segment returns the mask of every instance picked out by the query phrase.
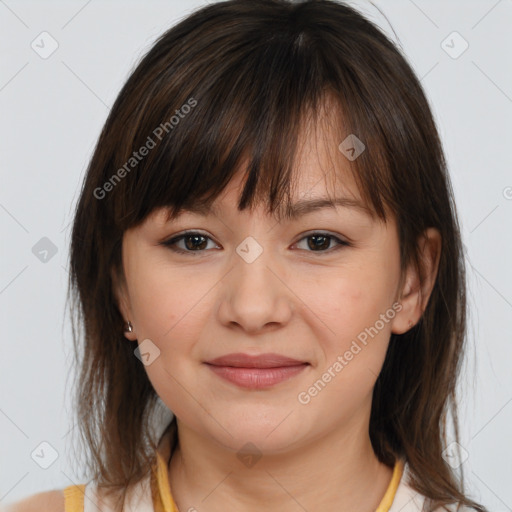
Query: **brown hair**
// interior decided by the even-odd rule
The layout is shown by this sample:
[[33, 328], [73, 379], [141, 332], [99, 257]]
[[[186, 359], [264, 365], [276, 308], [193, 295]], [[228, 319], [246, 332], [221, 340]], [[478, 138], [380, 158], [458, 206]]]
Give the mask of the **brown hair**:
[[391, 211], [397, 220], [402, 271], [411, 261], [421, 270], [418, 239], [427, 227], [437, 227], [443, 240], [436, 282], [421, 320], [404, 335], [392, 335], [383, 367], [374, 387], [369, 434], [378, 459], [391, 467], [399, 456], [409, 463], [415, 489], [428, 498], [433, 508], [458, 501], [481, 512], [487, 510], [465, 496], [463, 478], [459, 481], [441, 454], [447, 443], [446, 422], [450, 412], [457, 441], [459, 437], [455, 391], [466, 337], [466, 299], [464, 258], [451, 185], [439, 136], [424, 91], [400, 50], [373, 24], [355, 10], [341, 2], [323, 0], [292, 3], [282, 0], [231, 0], [201, 7], [162, 35], [142, 59], [121, 90], [106, 121], [85, 176], [73, 224], [70, 255], [71, 312], [75, 311], [83, 328], [82, 337], [72, 323], [79, 374], [75, 400], [80, 432], [88, 450], [87, 467], [100, 488], [121, 491], [121, 504], [127, 488], [149, 472], [157, 442], [150, 426], [160, 403], [140, 360], [134, 356], [135, 345], [125, 339], [113, 287], [112, 272], [122, 277], [121, 245], [124, 231], [142, 223], [156, 208], [167, 207], [171, 218], [182, 209], [200, 203], [207, 206], [218, 197], [243, 162], [247, 162], [247, 179], [238, 205], [239, 211], [265, 200], [270, 213], [289, 198], [298, 138], [308, 116], [321, 121], [322, 106], [329, 99], [340, 142], [353, 133], [366, 145], [366, 150], [349, 165], [365, 201], [384, 222]]

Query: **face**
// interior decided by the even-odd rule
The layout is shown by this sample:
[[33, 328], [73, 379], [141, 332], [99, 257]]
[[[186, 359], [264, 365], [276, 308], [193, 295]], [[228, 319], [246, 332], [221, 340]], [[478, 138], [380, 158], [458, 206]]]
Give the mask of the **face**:
[[[262, 207], [238, 213], [236, 205], [243, 182], [238, 174], [214, 204], [214, 212], [207, 215], [185, 212], [176, 220], [166, 223], [164, 210], [156, 210], [143, 225], [124, 233], [122, 254], [125, 280], [118, 290], [122, 315], [133, 324], [134, 332], [125, 336], [138, 341], [142, 352], [148, 352], [146, 370], [154, 388], [179, 421], [202, 436], [234, 450], [251, 441], [263, 452], [280, 452], [311, 441], [333, 431], [369, 421], [372, 391], [383, 363], [391, 332], [404, 332], [404, 310], [398, 301], [400, 272], [399, 245], [396, 224], [391, 217], [386, 225], [361, 208], [348, 205], [317, 209], [291, 219], [266, 216]], [[334, 177], [328, 147], [333, 143], [320, 137], [304, 146], [298, 169], [299, 179], [294, 202], [336, 196], [363, 203], [358, 190], [341, 157]], [[299, 361], [288, 368], [260, 369], [244, 370], [206, 364], [213, 359], [235, 353], [254, 355], [273, 353]], [[191, 231], [192, 235], [179, 239], [179, 235]]]

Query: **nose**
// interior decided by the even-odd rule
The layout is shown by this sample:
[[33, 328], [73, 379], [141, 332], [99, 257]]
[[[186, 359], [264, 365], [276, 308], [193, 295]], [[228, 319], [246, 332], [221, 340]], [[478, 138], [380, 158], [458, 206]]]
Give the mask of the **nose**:
[[224, 325], [231, 328], [236, 328], [252, 334], [262, 331], [274, 330], [287, 324], [292, 316], [294, 309], [294, 295], [287, 284], [291, 276], [272, 258], [270, 251], [263, 250], [252, 262], [250, 258], [245, 258], [243, 252], [234, 256], [234, 266], [221, 282], [220, 303], [217, 310], [218, 320]]

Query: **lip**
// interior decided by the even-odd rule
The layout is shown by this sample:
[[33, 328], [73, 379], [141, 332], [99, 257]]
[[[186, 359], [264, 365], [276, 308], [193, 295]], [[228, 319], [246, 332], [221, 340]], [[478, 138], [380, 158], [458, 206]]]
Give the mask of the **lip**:
[[241, 353], [234, 353], [219, 357], [205, 363], [218, 376], [238, 386], [249, 389], [261, 389], [270, 387], [289, 379], [305, 370], [309, 363], [277, 354], [270, 353], [253, 356]]
[[293, 366], [307, 364], [306, 362], [288, 357], [275, 353], [267, 353], [256, 355], [251, 355], [243, 353], [232, 353], [207, 361], [207, 364], [218, 366], [224, 366], [250, 368], [273, 368]]

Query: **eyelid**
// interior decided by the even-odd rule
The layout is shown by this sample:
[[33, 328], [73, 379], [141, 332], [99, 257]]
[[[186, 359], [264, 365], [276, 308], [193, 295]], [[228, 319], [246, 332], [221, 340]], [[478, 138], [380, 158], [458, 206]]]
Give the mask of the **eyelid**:
[[197, 235], [201, 235], [215, 243], [216, 245], [220, 246], [211, 235], [207, 233], [200, 230], [194, 229], [191, 229], [176, 233], [169, 238], [166, 238], [159, 242], [158, 245], [162, 245], [170, 248], [176, 252], [180, 253], [194, 253], [207, 252], [205, 251], [187, 251], [180, 249], [173, 249], [172, 246], [185, 237], [197, 234]]
[[327, 255], [331, 254], [344, 247], [350, 247], [353, 245], [352, 242], [345, 239], [340, 235], [328, 231], [320, 230], [312, 230], [299, 235], [301, 237], [292, 245], [295, 246], [303, 240], [311, 236], [316, 235], [323, 236], [327, 237], [336, 242], [335, 246], [327, 250], [323, 251], [305, 251], [306, 253], [323, 255]]
[[170, 237], [164, 238], [163, 242], [172, 240], [178, 238], [182, 236], [197, 234], [199, 234], [214, 240], [213, 236], [207, 232], [203, 231], [199, 229], [187, 229], [180, 232], [178, 232], [174, 234]]
[[304, 238], [314, 235], [321, 235], [328, 236], [332, 238], [336, 239], [340, 242], [348, 245], [352, 245], [352, 241], [347, 237], [343, 235], [337, 233], [331, 232], [327, 230], [318, 229], [316, 230], [309, 230], [304, 233], [300, 234], [297, 241], [301, 241]]

